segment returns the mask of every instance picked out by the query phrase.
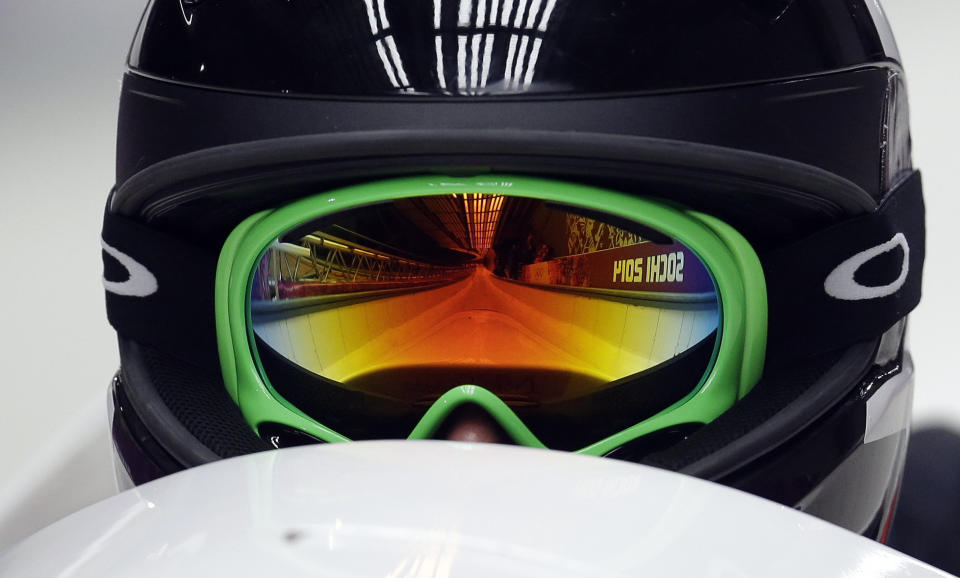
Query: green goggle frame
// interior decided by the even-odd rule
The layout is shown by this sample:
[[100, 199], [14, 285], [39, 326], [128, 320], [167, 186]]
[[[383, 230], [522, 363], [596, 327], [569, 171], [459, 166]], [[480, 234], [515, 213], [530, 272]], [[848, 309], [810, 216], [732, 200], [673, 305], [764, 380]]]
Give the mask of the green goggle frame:
[[[681, 424], [711, 422], [750, 391], [763, 370], [767, 327], [767, 300], [762, 266], [749, 243], [734, 229], [717, 218], [660, 201], [579, 184], [538, 178], [503, 175], [485, 175], [463, 179], [438, 176], [408, 177], [361, 184], [325, 192], [250, 216], [234, 229], [222, 248], [216, 275], [215, 313], [220, 361], [226, 388], [249, 424], [256, 430], [260, 424], [269, 422], [293, 428], [330, 443], [351, 440], [314, 420], [277, 393], [266, 376], [257, 355], [251, 319], [250, 298], [255, 266], [276, 239], [303, 223], [350, 209], [393, 200], [464, 192], [520, 196], [617, 216], [656, 229], [682, 243], [700, 257], [713, 279], [720, 308], [720, 322], [711, 364], [694, 390], [671, 406], [634, 425], [580, 449], [576, 453], [600, 456], [646, 434]], [[469, 403], [482, 407], [516, 443], [533, 447], [545, 447], [506, 403], [484, 387], [463, 384], [446, 392], [427, 409], [408, 439], [427, 439], [434, 435], [448, 415], [459, 406]]]

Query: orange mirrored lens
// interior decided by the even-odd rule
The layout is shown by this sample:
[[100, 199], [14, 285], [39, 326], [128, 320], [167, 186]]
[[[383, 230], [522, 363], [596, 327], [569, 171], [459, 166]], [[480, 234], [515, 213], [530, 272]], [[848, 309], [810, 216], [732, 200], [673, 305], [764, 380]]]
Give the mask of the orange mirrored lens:
[[[449, 388], [464, 384], [482, 385], [513, 405], [531, 405], [566, 400], [601, 390], [638, 374], [649, 375], [715, 335], [719, 322], [718, 303], [710, 275], [693, 251], [647, 227], [526, 198], [500, 195], [461, 194], [400, 200], [366, 207], [308, 223], [278, 239], [265, 253], [255, 272], [251, 300], [252, 323], [260, 356], [283, 359], [302, 371], [349, 389], [417, 404], [430, 403]], [[698, 379], [706, 370], [709, 356], [698, 355], [691, 375]]]

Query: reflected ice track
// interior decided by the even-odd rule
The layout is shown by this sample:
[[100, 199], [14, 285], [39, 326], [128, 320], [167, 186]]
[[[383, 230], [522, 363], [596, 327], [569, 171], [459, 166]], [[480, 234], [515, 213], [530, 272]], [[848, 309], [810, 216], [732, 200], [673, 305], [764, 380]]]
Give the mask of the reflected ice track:
[[260, 338], [304, 368], [347, 385], [391, 372], [395, 378], [418, 367], [453, 380], [448, 387], [467, 383], [470, 378], [489, 379], [492, 371], [576, 376], [581, 388], [601, 385], [667, 360], [707, 336], [715, 325], [715, 313], [697, 305], [636, 303], [549, 289], [499, 278], [480, 266], [465, 278], [443, 286], [385, 295], [317, 310], [291, 309], [286, 317], [273, 314], [256, 319], [253, 327]]

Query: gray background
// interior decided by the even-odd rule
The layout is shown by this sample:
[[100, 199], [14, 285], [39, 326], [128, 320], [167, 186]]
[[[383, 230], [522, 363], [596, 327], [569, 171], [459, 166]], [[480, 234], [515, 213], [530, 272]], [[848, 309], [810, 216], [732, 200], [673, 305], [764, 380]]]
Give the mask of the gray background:
[[[127, 50], [143, 6], [143, 1], [3, 0], [0, 4], [0, 265], [0, 436], [0, 548], [25, 533], [113, 491], [107, 440], [107, 386], [118, 362], [114, 335], [105, 320], [100, 274], [99, 228], [104, 201], [113, 181], [114, 139], [120, 79]], [[924, 171], [928, 216], [928, 253], [923, 304], [911, 318], [909, 339], [917, 363], [916, 424], [946, 425], [960, 431], [960, 391], [956, 390], [960, 313], [957, 301], [960, 224], [960, 201], [955, 193], [960, 180], [957, 155], [960, 40], [960, 3], [955, 0], [888, 0], [884, 3], [906, 65], [911, 99], [915, 163]]]

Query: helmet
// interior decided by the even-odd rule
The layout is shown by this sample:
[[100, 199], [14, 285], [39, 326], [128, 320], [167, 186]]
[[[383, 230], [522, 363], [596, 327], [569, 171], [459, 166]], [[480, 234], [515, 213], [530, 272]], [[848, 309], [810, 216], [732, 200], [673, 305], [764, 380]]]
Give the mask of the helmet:
[[217, 459], [279, 447], [356, 439], [458, 437], [461, 426], [482, 438], [634, 461], [713, 480], [789, 505], [875, 538], [886, 538], [903, 466], [913, 384], [912, 362], [903, 345], [907, 313], [918, 305], [924, 252], [923, 207], [919, 175], [911, 166], [906, 94], [895, 44], [877, 3], [863, 0], [634, 3], [617, 0], [464, 0], [265, 3], [251, 0], [154, 0], [147, 6], [132, 46], [120, 102], [116, 185], [108, 200], [102, 232], [108, 315], [119, 336], [121, 367], [113, 382], [113, 432], [119, 476], [136, 484]]

